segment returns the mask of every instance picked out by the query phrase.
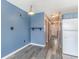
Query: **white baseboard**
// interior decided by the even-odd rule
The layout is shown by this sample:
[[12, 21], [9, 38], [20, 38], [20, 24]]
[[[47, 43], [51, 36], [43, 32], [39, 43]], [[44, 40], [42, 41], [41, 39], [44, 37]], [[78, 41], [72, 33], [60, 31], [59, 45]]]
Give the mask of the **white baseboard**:
[[32, 45], [30, 43], [20, 48], [15, 51], [14, 51], [11, 53], [1, 58], [2, 59], [6, 59], [11, 56], [25, 48], [30, 45]]
[[64, 55], [66, 55], [74, 57], [78, 57], [78, 55], [71, 54], [63, 52]]
[[2, 59], [6, 59], [11, 56], [15, 54], [25, 48], [30, 45], [34, 45], [44, 47], [45, 45], [38, 44], [34, 43], [30, 43], [18, 49], [7, 55], [1, 58]]

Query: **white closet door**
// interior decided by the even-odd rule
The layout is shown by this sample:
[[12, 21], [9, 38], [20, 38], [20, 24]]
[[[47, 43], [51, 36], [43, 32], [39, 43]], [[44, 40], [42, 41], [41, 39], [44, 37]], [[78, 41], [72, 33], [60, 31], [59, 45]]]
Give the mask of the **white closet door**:
[[78, 28], [78, 19], [63, 19], [62, 24], [62, 29], [65, 30], [77, 30]]
[[62, 23], [62, 27], [63, 33], [62, 31], [63, 35], [63, 53], [71, 55], [78, 56], [78, 32], [77, 27], [78, 29], [77, 25], [78, 27], [78, 19], [63, 19]]

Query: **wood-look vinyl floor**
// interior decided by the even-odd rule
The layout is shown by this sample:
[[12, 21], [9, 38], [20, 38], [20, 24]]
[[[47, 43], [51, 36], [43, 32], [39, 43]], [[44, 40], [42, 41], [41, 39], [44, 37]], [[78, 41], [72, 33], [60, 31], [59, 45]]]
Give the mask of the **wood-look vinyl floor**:
[[[54, 56], [51, 54], [51, 50], [49, 50], [45, 48], [37, 46], [29, 45], [29, 46], [20, 51], [14, 55], [9, 57], [9, 58], [6, 59], [62, 59], [61, 57], [62, 56], [58, 54]], [[77, 57], [73, 57], [68, 55], [62, 55], [63, 59], [78, 59]]]

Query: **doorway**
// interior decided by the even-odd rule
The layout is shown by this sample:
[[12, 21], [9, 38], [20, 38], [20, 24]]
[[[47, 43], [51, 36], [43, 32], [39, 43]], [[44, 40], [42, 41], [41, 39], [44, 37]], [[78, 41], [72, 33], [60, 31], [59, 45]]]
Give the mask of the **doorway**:
[[49, 17], [46, 13], [45, 15], [45, 19], [44, 17], [45, 23], [45, 46], [48, 50], [51, 49], [52, 51], [52, 55], [53, 55], [57, 56], [55, 57], [60, 56], [57, 58], [62, 59], [62, 32], [61, 34], [62, 30], [61, 32], [62, 27], [61, 24], [62, 24], [61, 19], [61, 14], [57, 12], [58, 13], [55, 13], [50, 16]]

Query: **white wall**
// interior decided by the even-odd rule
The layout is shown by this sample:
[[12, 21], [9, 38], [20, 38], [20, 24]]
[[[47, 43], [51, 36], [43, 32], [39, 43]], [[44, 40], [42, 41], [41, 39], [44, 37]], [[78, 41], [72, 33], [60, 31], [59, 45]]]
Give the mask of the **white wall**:
[[63, 36], [62, 35], [63, 39], [63, 53], [71, 55], [78, 56], [78, 28], [77, 30], [78, 26], [77, 28], [78, 24], [78, 19], [63, 19], [62, 24]]

